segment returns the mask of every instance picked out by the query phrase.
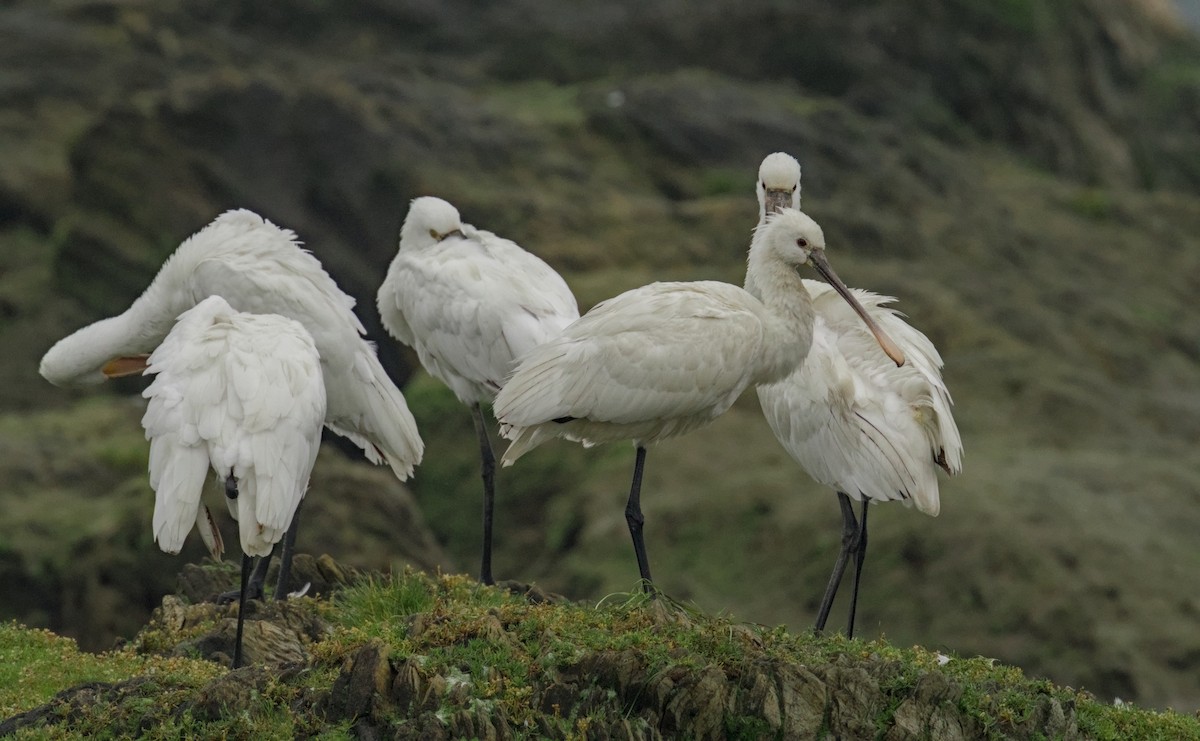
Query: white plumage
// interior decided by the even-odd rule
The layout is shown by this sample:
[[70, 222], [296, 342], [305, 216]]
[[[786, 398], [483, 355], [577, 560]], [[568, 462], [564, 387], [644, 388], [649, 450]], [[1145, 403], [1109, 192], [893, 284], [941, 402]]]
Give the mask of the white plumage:
[[[951, 397], [941, 377], [942, 358], [926, 336], [906, 323], [890, 305], [896, 299], [853, 288], [852, 293], [884, 331], [895, 340], [909, 362], [899, 368], [886, 357], [864, 325], [825, 283], [806, 280], [804, 286], [813, 299], [815, 317], [811, 350], [797, 370], [779, 382], [759, 386], [757, 391], [767, 422], [787, 451], [814, 479], [857, 501], [899, 500], [935, 517], [940, 509], [937, 467], [953, 474], [961, 470], [962, 443], [951, 412]], [[776, 152], [763, 160], [757, 185], [761, 224], [782, 207], [799, 207], [800, 167], [793, 157]], [[822, 629], [841, 573], [837, 566], [818, 619], [818, 629]], [[750, 293], [760, 293], [754, 276], [748, 271], [745, 286]], [[852, 540], [853, 520], [846, 522], [846, 537]], [[845, 547], [837, 562], [844, 569]], [[853, 603], [849, 632], [853, 632]]]
[[490, 402], [512, 370], [517, 358], [557, 335], [579, 316], [576, 300], [563, 279], [543, 261], [511, 241], [463, 223], [456, 208], [442, 199], [422, 196], [412, 201], [401, 231], [399, 250], [378, 293], [377, 304], [384, 326], [398, 340], [414, 349], [426, 371], [446, 384], [474, 414], [483, 459], [484, 495], [484, 549], [481, 580], [491, 584], [491, 530], [493, 457], [480, 404]]
[[761, 300], [741, 288], [720, 282], [657, 283], [635, 289], [597, 305], [557, 337], [527, 354], [494, 402], [503, 435], [514, 441], [502, 459], [506, 466], [549, 438], [562, 437], [589, 445], [626, 439], [634, 439], [639, 454], [627, 514], [643, 578], [649, 583], [649, 571], [640, 543], [639, 482], [646, 444], [696, 429], [722, 414], [748, 385], [779, 381], [796, 367], [810, 349], [813, 317], [811, 301], [796, 270], [807, 263], [837, 281], [824, 258], [824, 236], [819, 226], [806, 215], [788, 209], [755, 232], [747, 264], [760, 290]]
[[149, 402], [142, 421], [150, 444], [150, 483], [156, 494], [152, 529], [162, 550], [177, 554], [194, 522], [200, 524], [203, 535], [209, 519], [201, 504], [202, 489], [210, 466], [222, 483], [231, 477], [237, 484], [237, 498], [228, 501], [231, 514], [237, 519], [243, 553], [266, 557], [286, 531], [307, 488], [320, 443], [321, 428], [326, 414], [326, 399], [318, 352], [310, 335], [299, 322], [277, 315], [239, 313], [220, 296], [210, 296], [184, 313], [149, 359], [147, 373], [155, 376], [143, 395]]
[[887, 306], [896, 299], [860, 289], [851, 289], [856, 298], [902, 349], [908, 362], [898, 368], [885, 357], [861, 322], [826, 285], [813, 281], [809, 288], [816, 312], [812, 349], [799, 369], [783, 381], [758, 387], [758, 396], [768, 423], [786, 449], [815, 480], [861, 501], [899, 500], [935, 517], [940, 509], [937, 469], [942, 464], [952, 475], [961, 469], [962, 443], [951, 413], [951, 398], [941, 376], [942, 358], [926, 336], [906, 323], [899, 313]]
[[557, 338], [522, 358], [521, 364], [496, 401], [496, 413], [513, 443], [502, 459], [508, 465], [550, 437], [561, 437], [590, 445], [631, 439], [645, 445], [696, 429], [724, 413], [747, 385], [776, 376], [797, 363], [807, 349], [809, 330], [802, 319], [789, 323], [738, 287], [714, 281], [656, 283], [626, 292], [597, 305]]
[[327, 398], [326, 426], [358, 444], [373, 463], [387, 462], [400, 480], [408, 478], [422, 457], [423, 445], [401, 392], [386, 374], [353, 311], [354, 300], [340, 290], [315, 257], [301, 247], [294, 233], [279, 227], [246, 209], [226, 212], [184, 242], [164, 264], [146, 291], [123, 314], [96, 322], [61, 340], [44, 355], [40, 367], [41, 374], [55, 385], [95, 383], [122, 370], [113, 359], [149, 353], [163, 340], [179, 315], [210, 295], [222, 295], [236, 311], [260, 314], [278, 314], [299, 321], [310, 334], [319, 352]]
[[562, 278], [539, 258], [506, 239], [463, 223], [455, 206], [437, 197], [414, 198], [401, 231], [399, 250], [377, 295], [378, 307], [385, 328], [398, 340], [415, 349], [424, 369], [450, 387], [461, 402], [468, 405], [491, 401], [512, 369], [516, 358], [555, 336], [580, 316], [575, 298]]

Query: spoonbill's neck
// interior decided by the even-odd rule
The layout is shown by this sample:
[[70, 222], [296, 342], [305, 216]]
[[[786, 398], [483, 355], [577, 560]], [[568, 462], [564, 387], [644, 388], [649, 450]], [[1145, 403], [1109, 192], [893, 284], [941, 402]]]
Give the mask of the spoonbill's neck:
[[173, 325], [177, 316], [190, 306], [182, 294], [165, 290], [157, 279], [126, 311], [119, 315], [98, 321], [64, 338], [51, 348], [42, 359], [39, 370], [42, 376], [57, 386], [99, 383], [105, 379], [101, 369], [108, 361], [118, 357], [150, 353], [160, 344]]
[[811, 299], [798, 272], [773, 254], [764, 249], [752, 247], [749, 258], [746, 285], [754, 288], [751, 292], [766, 307], [763, 365], [756, 384], [771, 383], [780, 380], [799, 366], [808, 353], [812, 340], [815, 315]]

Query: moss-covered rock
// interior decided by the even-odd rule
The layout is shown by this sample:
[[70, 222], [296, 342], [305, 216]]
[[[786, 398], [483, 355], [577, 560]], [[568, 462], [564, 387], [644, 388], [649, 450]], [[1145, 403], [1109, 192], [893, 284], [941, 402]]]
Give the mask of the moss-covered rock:
[[[800, 635], [703, 615], [662, 598], [652, 601], [640, 596], [595, 606], [537, 602], [457, 576], [436, 577], [410, 572], [387, 579], [376, 575], [337, 592], [332, 606], [308, 597], [260, 606], [249, 623], [257, 634], [304, 636], [308, 651], [259, 653], [256, 664], [215, 676], [183, 665], [167, 674], [141, 674], [133, 650], [160, 652], [176, 638], [175, 655], [194, 650], [193, 631], [224, 632], [226, 608], [185, 604], [169, 596], [139, 640], [106, 660], [133, 673], [125, 679], [81, 684], [59, 692], [47, 703], [0, 722], [0, 733], [143, 734], [158, 738], [179, 734], [317, 735], [350, 730], [357, 737], [428, 738], [774, 738], [1184, 738], [1200, 733], [1196, 718], [1106, 705], [1084, 693], [1023, 677], [1019, 671], [983, 658], [968, 659], [885, 644]], [[11, 626], [1, 636], [10, 647], [39, 642], [40, 636]], [[41, 655], [22, 657], [31, 666], [56, 674]], [[32, 690], [15, 707], [28, 707], [39, 701]], [[171, 693], [172, 704], [153, 701], [164, 692]], [[196, 617], [194, 627], [175, 630]]]

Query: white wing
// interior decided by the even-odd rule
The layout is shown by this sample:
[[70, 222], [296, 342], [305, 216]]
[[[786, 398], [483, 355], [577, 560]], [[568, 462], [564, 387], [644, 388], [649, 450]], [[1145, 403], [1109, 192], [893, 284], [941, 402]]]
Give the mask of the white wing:
[[627, 292], [596, 306], [556, 338], [527, 354], [496, 398], [495, 410], [504, 434], [515, 442], [504, 457], [509, 463], [549, 436], [561, 436], [591, 444], [631, 438], [649, 442], [694, 429], [724, 412], [752, 379], [754, 362], [728, 362], [729, 358], [752, 358], [761, 354], [763, 338], [762, 306], [739, 288], [716, 282], [657, 283]]
[[[255, 483], [245, 506], [259, 530], [258, 548], [268, 551], [287, 529], [306, 490], [320, 443], [320, 433], [326, 410], [326, 398], [317, 351], [310, 337], [298, 323], [271, 315], [243, 317], [243, 323], [255, 327], [231, 337], [231, 348], [226, 360], [231, 386], [231, 422], [243, 432], [232, 472], [239, 482], [251, 480]], [[246, 524], [242, 521], [244, 542]]]
[[150, 358], [149, 372], [157, 376], [144, 394], [150, 400], [143, 421], [151, 446], [151, 483], [156, 489], [155, 534], [164, 550], [177, 552], [193, 522], [197, 522], [200, 494], [209, 464], [221, 479], [232, 475], [239, 484], [237, 510], [244, 553], [264, 556], [287, 529], [306, 488], [320, 440], [320, 430], [325, 414], [325, 395], [318, 355], [311, 338], [299, 323], [276, 315], [235, 314], [220, 297], [210, 297], [186, 314]]
[[778, 383], [759, 387], [758, 394], [768, 423], [786, 449], [817, 481], [859, 499], [885, 500], [898, 499], [915, 503], [922, 511], [935, 516], [940, 509], [936, 471], [938, 457], [946, 461], [948, 471], [957, 472], [961, 458], [961, 442], [950, 411], [950, 399], [940, 375], [941, 360], [929, 339], [903, 321], [895, 311], [885, 306], [895, 300], [854, 288], [855, 295], [905, 353], [908, 362], [898, 369], [884, 354], [862, 322], [825, 283], [805, 281], [818, 312], [812, 349], [797, 373]]
[[186, 396], [192, 375], [212, 373], [204, 348], [189, 346], [183, 331], [169, 334], [150, 359], [148, 373], [157, 373], [155, 379], [143, 393], [149, 402], [142, 421], [149, 444], [149, 482], [155, 493], [153, 528], [155, 539], [164, 551], [174, 554], [178, 553], [197, 518], [203, 487], [210, 464], [208, 449], [198, 432], [194, 402]]
[[507, 377], [517, 357], [556, 336], [579, 315], [574, 297], [561, 277], [541, 260], [508, 240], [468, 228], [467, 237], [445, 239], [434, 249], [399, 251], [378, 294], [378, 306], [384, 325], [393, 336], [416, 350], [423, 367], [450, 387], [462, 402], [470, 404], [491, 399]]
[[353, 299], [341, 292], [312, 256], [296, 248], [308, 259], [270, 269], [243, 267], [235, 260], [203, 260], [190, 275], [189, 286], [197, 300], [207, 295], [222, 295], [236, 310], [260, 314], [280, 314], [301, 322], [320, 352], [327, 401], [326, 426], [356, 443], [373, 463], [387, 462], [401, 481], [407, 479], [423, 455], [423, 444], [405, 400], [378, 360], [373, 345], [363, 337], [363, 327], [352, 311]]
[[860, 289], [854, 289], [855, 294], [888, 335], [901, 346], [907, 358], [905, 366], [899, 368], [885, 359], [877, 343], [859, 318], [828, 284], [817, 281], [805, 281], [819, 316], [823, 317], [836, 335], [839, 349], [861, 376], [873, 378], [874, 385], [893, 389], [914, 408], [935, 458], [943, 459], [948, 473], [960, 473], [963, 445], [952, 412], [952, 398], [942, 378], [943, 360], [933, 343], [921, 332], [904, 321], [903, 314], [889, 306], [896, 299]]
[[60, 385], [103, 381], [101, 367], [113, 357], [150, 352], [162, 342], [180, 315], [209, 296], [222, 295], [235, 310], [260, 314], [279, 314], [300, 321], [312, 337], [320, 353], [328, 399], [328, 426], [359, 444], [373, 462], [387, 461], [400, 479], [406, 478], [422, 457], [423, 446], [403, 396], [380, 366], [372, 345], [363, 338], [364, 329], [353, 312], [354, 300], [342, 292], [313, 255], [302, 249], [295, 235], [244, 209], [225, 213], [187, 240], [167, 260], [143, 295], [124, 313], [92, 324], [59, 341], [42, 359], [39, 372], [51, 382]]

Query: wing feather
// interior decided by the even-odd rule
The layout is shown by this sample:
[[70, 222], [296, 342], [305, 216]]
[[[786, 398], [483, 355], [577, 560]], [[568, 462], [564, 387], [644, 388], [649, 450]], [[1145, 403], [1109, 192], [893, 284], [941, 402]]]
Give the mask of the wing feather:
[[[590, 443], [632, 438], [648, 442], [692, 429], [722, 414], [752, 380], [751, 364], [726, 361], [730, 358], [757, 355], [761, 350], [763, 335], [762, 307], [739, 288], [716, 282], [658, 283], [632, 290], [599, 304], [555, 338], [526, 354], [495, 400], [495, 413], [507, 438], [530, 440], [526, 428], [540, 427], [546, 433]], [[504, 456], [511, 463], [522, 449], [515, 446]]]
[[468, 404], [490, 400], [509, 374], [518, 357], [555, 336], [579, 316], [575, 299], [563, 279], [541, 260], [510, 241], [467, 227], [467, 237], [445, 239], [434, 249], [401, 249], [392, 263], [376, 300], [384, 325], [395, 338], [414, 348], [427, 371], [450, 387], [461, 401]]
[[854, 288], [855, 296], [905, 353], [908, 363], [899, 369], [887, 358], [861, 320], [826, 283], [805, 281], [818, 313], [811, 352], [797, 371], [779, 383], [759, 387], [758, 393], [767, 421], [785, 448], [815, 480], [853, 497], [880, 500], [901, 499], [934, 516], [940, 508], [935, 459], [945, 449], [951, 472], [957, 472], [961, 459], [961, 441], [952, 417], [950, 396], [941, 377], [941, 359], [932, 343], [888, 305], [895, 299]]
[[151, 358], [148, 371], [156, 376], [144, 394], [149, 401], [143, 423], [151, 443], [150, 480], [156, 492], [155, 534], [163, 548], [177, 552], [192, 524], [202, 523], [200, 496], [207, 470], [211, 466], [221, 478], [234, 476], [240, 495], [230, 511], [236, 513], [244, 553], [264, 556], [288, 527], [308, 484], [326, 414], [326, 397], [318, 352], [311, 336], [299, 322], [280, 316], [236, 313], [219, 297], [210, 297], [185, 314]]

